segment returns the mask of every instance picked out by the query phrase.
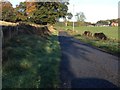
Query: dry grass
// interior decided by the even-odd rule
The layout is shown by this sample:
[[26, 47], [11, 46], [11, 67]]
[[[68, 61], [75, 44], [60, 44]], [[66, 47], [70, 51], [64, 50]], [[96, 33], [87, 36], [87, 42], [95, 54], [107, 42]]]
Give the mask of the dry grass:
[[[22, 21], [22, 25], [23, 24], [27, 24], [33, 27], [39, 28], [47, 26], [50, 32], [55, 32], [55, 30], [53, 26], [54, 25], [48, 25], [50, 24], [46, 25], [39, 25], [37, 24], [24, 22], [24, 23]], [[21, 22], [15, 23], [3, 21], [0, 21], [0, 26], [16, 26], [21, 24]]]
[[4, 21], [0, 21], [0, 25], [9, 26], [15, 26], [19, 24], [20, 23], [13, 23]]

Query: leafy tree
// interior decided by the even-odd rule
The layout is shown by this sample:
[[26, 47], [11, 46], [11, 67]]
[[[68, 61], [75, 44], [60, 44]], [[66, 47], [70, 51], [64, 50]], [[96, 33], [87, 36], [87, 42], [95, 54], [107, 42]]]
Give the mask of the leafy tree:
[[101, 20], [96, 23], [97, 24], [104, 25], [108, 25], [109, 23], [109, 21], [105, 20]]
[[15, 10], [16, 12], [15, 11], [17, 19], [16, 21], [23, 21], [27, 20], [26, 9], [26, 3], [24, 2], [20, 2], [20, 4], [16, 6]]
[[0, 20], [2, 20], [2, 3], [0, 1]]
[[16, 19], [16, 17], [14, 9], [12, 6], [12, 4], [8, 1], [4, 1], [0, 2], [0, 3], [2, 6], [2, 12], [1, 10], [2, 16], [2, 20], [7, 21], [15, 21]]
[[118, 23], [118, 19], [113, 19], [109, 20], [111, 23], [114, 22]]
[[72, 13], [67, 13], [67, 18], [70, 19], [73, 17]]
[[28, 17], [32, 17], [34, 12], [36, 9], [36, 2], [26, 2], [26, 13]]
[[67, 14], [64, 19], [65, 23], [65, 27], [66, 25], [67, 27], [68, 21], [67, 19], [70, 19], [74, 16], [70, 13], [67, 13]]
[[57, 18], [63, 17], [64, 19], [67, 14], [68, 9], [67, 5], [70, 3], [66, 2], [61, 2], [58, 0], [60, 2], [20, 2], [20, 4], [15, 7], [17, 8], [13, 8], [11, 3], [8, 1], [2, 2], [2, 9], [3, 7], [2, 14], [3, 18], [1, 19], [8, 21], [13, 21], [14, 18], [14, 21], [31, 21], [37, 23], [41, 23], [45, 22], [47, 23], [54, 24], [56, 22]]
[[76, 15], [75, 15], [77, 19], [78, 23], [79, 21], [84, 22], [86, 18], [83, 12], [78, 12], [80, 13], [76, 13]]
[[57, 2], [38, 2], [36, 3], [37, 11], [36, 9], [32, 18], [34, 19], [36, 23], [45, 22], [52, 24], [54, 24], [55, 23], [57, 18], [61, 17], [65, 17], [67, 14], [68, 7], [67, 6], [68, 3], [63, 2], [65, 3]]

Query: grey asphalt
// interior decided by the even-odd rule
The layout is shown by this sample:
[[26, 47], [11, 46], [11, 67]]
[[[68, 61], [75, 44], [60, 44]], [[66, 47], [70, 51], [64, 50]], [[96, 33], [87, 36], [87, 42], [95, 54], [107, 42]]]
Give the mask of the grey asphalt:
[[105, 52], [101, 51], [98, 49], [94, 47], [84, 43], [70, 36], [65, 32], [64, 31], [60, 31], [59, 34], [59, 40], [61, 48], [62, 56], [61, 55], [60, 71], [61, 87], [64, 88], [114, 88], [119, 87], [120, 84], [119, 79], [118, 68], [119, 64], [118, 57], [112, 55]]

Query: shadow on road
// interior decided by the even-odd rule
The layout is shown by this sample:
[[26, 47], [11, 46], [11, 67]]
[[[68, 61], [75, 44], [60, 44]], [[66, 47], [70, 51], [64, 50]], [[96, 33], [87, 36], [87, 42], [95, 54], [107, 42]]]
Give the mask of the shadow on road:
[[[98, 78], [91, 77], [87, 77], [79, 78], [74, 74], [80, 71], [78, 70], [81, 68], [76, 69], [76, 71], [73, 70], [74, 67], [79, 67], [79, 63], [83, 62], [92, 63], [92, 61], [87, 57], [85, 56], [89, 53], [93, 53], [91, 51], [86, 49], [87, 48], [78, 47], [78, 45], [87, 45], [80, 42], [74, 42], [73, 38], [69, 36], [68, 36], [66, 32], [60, 32], [59, 35], [59, 40], [61, 48], [62, 53], [60, 67], [60, 71], [61, 87], [64, 88], [117, 88], [117, 86], [107, 80], [102, 79]], [[84, 67], [83, 68], [84, 70]]]
[[103, 79], [93, 78], [75, 78], [77, 79], [73, 79], [71, 82], [71, 87], [74, 88], [117, 88], [117, 86], [108, 81]]

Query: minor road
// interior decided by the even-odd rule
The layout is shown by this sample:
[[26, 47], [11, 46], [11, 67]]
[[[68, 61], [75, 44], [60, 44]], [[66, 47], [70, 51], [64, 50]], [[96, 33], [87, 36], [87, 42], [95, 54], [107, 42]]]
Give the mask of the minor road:
[[112, 55], [101, 51], [96, 48], [82, 42], [69, 36], [66, 32], [62, 31], [60, 31], [59, 34], [59, 40], [61, 47], [62, 55], [61, 59], [60, 72], [61, 83], [61, 87], [66, 88], [105, 88], [110, 88], [119, 86], [120, 82], [118, 80], [119, 76], [118, 78], [118, 57]]

